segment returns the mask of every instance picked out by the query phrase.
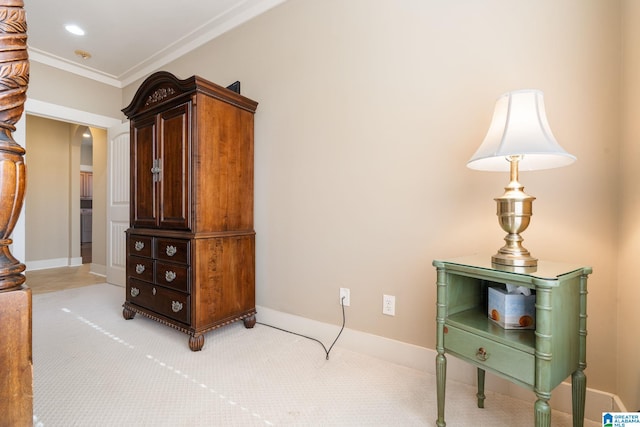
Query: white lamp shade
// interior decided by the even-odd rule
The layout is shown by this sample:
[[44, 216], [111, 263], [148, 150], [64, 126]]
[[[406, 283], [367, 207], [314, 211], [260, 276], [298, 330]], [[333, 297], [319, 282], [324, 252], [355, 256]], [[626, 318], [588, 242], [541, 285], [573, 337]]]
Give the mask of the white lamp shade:
[[546, 117], [542, 92], [538, 90], [520, 90], [507, 93], [498, 98], [490, 127], [483, 142], [476, 152], [468, 162], [467, 166], [472, 169], [490, 171], [510, 171], [509, 156], [521, 156], [518, 168], [522, 171], [547, 169], [569, 165], [576, 160], [575, 156], [568, 153], [559, 145], [552, 133]]

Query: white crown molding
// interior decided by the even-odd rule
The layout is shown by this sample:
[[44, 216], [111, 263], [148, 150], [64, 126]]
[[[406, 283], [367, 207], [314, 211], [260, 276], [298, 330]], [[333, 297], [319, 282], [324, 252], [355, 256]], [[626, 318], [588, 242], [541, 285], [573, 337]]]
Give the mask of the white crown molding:
[[128, 85], [201, 46], [240, 25], [260, 15], [268, 10], [285, 2], [287, 0], [262, 0], [253, 2], [247, 1], [241, 3], [235, 8], [220, 16], [214, 18], [182, 39], [177, 41], [160, 52], [128, 70], [119, 77], [123, 87]]
[[68, 72], [119, 88], [123, 87], [121, 82], [115, 77], [90, 68], [81, 66], [75, 63], [40, 50], [29, 47], [28, 50], [29, 60], [40, 63]]
[[221, 15], [214, 18], [188, 35], [148, 58], [118, 76], [111, 75], [47, 53], [43, 51], [33, 48], [28, 49], [30, 60], [37, 62], [119, 88], [122, 88], [146, 76], [195, 49], [267, 11], [268, 10], [285, 2], [287, 0], [259, 0], [241, 2], [236, 7]]

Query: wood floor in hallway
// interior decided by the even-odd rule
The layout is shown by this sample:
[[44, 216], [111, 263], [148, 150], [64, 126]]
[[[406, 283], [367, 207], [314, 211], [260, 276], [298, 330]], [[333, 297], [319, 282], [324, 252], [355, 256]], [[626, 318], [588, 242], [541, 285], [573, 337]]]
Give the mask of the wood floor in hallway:
[[33, 294], [37, 294], [57, 291], [61, 290], [81, 287], [94, 284], [105, 283], [107, 279], [103, 276], [94, 274], [90, 272], [90, 264], [85, 264], [75, 267], [66, 267], [38, 270], [31, 271], [27, 270], [25, 273], [26, 279], [26, 285], [31, 289]]

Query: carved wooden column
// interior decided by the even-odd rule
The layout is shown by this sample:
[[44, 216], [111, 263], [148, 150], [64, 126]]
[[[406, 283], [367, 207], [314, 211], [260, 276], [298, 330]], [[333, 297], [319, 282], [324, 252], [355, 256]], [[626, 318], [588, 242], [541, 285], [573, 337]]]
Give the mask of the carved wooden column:
[[0, 0], [0, 365], [2, 372], [0, 381], [0, 426], [33, 426], [33, 393], [31, 311], [31, 290], [25, 285], [24, 266], [11, 253], [8, 246], [13, 242], [10, 238], [23, 205], [26, 180], [26, 172], [23, 157], [25, 150], [13, 140], [12, 133], [23, 112], [29, 76], [29, 67], [27, 49], [26, 21], [23, 0]]

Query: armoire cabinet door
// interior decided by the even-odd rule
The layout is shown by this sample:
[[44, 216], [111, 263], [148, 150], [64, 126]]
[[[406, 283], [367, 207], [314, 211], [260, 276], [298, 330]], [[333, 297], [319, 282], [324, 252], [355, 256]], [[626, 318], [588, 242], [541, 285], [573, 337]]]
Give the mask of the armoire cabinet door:
[[133, 137], [131, 148], [131, 173], [132, 185], [131, 204], [131, 222], [134, 227], [174, 229], [185, 230], [190, 228], [189, 214], [190, 196], [189, 144], [190, 136], [190, 103], [184, 103], [165, 112], [134, 121], [132, 125]]
[[166, 229], [190, 229], [189, 217], [190, 195], [189, 189], [190, 179], [189, 159], [190, 155], [190, 118], [191, 102], [178, 106], [160, 114], [159, 121], [158, 155], [161, 168], [161, 177], [158, 183], [159, 189], [159, 227]]
[[144, 119], [132, 121], [131, 156], [131, 167], [130, 171], [131, 187], [131, 200], [130, 219], [132, 227], [157, 227], [157, 205], [154, 174], [152, 170], [156, 156], [155, 142], [156, 136], [156, 117], [152, 116]]

